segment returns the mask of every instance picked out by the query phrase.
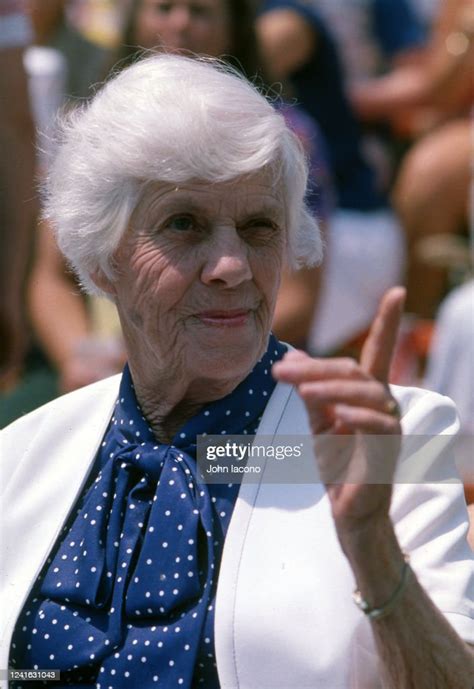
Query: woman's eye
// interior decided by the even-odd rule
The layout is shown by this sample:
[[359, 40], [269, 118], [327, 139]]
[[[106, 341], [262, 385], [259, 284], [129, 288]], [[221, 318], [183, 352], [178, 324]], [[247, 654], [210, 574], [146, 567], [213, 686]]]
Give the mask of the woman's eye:
[[277, 224], [271, 219], [262, 217], [253, 219], [246, 224], [244, 229], [249, 231], [253, 231], [264, 230], [276, 231], [278, 228]]
[[190, 231], [196, 228], [196, 224], [193, 218], [189, 216], [185, 215], [181, 215], [171, 218], [167, 223], [165, 228], [169, 229], [182, 232]]

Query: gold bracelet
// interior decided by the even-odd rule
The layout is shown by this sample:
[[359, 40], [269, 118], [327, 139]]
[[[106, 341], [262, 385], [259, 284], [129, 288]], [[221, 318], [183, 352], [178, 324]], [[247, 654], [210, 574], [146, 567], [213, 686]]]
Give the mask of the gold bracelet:
[[356, 589], [353, 594], [353, 599], [358, 608], [369, 618], [373, 620], [378, 620], [382, 619], [392, 612], [402, 595], [409, 579], [409, 574], [411, 569], [409, 563], [409, 555], [404, 552], [404, 559], [405, 561], [402, 569], [400, 582], [393, 593], [385, 603], [379, 607], [370, 607], [369, 603], [363, 598], [359, 589]]

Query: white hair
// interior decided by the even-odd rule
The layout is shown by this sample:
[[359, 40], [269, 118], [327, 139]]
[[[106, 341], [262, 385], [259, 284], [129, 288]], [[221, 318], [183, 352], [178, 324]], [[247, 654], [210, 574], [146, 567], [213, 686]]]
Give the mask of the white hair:
[[113, 279], [111, 257], [128, 225], [132, 214], [139, 204], [147, 184], [152, 181], [178, 183], [194, 180], [214, 182], [230, 181], [266, 168], [271, 170], [285, 197], [287, 228], [287, 262], [293, 267], [316, 264], [322, 257], [322, 242], [316, 221], [304, 202], [308, 174], [306, 160], [299, 141], [288, 128], [283, 117], [255, 87], [231, 68], [217, 60], [159, 54], [138, 62], [111, 79], [96, 95], [90, 103], [75, 111], [62, 122], [56, 154], [45, 187], [45, 217], [49, 219], [56, 233], [59, 246], [88, 292], [101, 293], [90, 277], [99, 269]]

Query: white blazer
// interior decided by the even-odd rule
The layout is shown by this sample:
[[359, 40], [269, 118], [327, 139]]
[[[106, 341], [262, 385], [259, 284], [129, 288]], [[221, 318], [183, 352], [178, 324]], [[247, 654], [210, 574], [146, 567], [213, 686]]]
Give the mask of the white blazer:
[[[338, 543], [324, 486], [318, 480], [316, 464], [313, 460], [315, 482], [303, 485], [281, 485], [265, 482], [265, 469], [258, 484], [243, 480], [226, 539], [217, 588], [215, 631], [217, 666], [222, 689], [379, 689], [377, 658], [368, 621], [352, 602], [354, 577]], [[0, 668], [6, 669], [14, 626], [29, 593], [85, 483], [117, 398], [119, 375], [59, 398], [14, 423], [0, 434], [1, 462]], [[391, 513], [401, 547], [410, 554], [412, 566], [420, 582], [455, 629], [467, 641], [474, 644], [474, 579], [472, 555], [466, 541], [468, 522], [463, 493], [450, 453], [450, 443], [458, 425], [454, 404], [443, 396], [411, 388], [392, 388], [402, 409], [404, 434], [423, 434], [423, 447], [413, 452], [408, 449], [399, 462], [417, 462], [420, 483], [395, 485]], [[278, 383], [267, 406], [258, 431], [259, 435], [292, 435], [310, 433], [305, 408], [292, 387]]]

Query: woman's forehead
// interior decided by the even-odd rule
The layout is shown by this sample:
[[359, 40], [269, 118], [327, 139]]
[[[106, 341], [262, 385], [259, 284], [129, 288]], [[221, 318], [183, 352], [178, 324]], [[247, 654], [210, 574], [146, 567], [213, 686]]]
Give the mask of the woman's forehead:
[[253, 209], [267, 208], [276, 212], [283, 211], [283, 196], [280, 182], [273, 176], [266, 172], [247, 176], [234, 180], [223, 182], [214, 182], [199, 180], [194, 180], [181, 183], [161, 182], [152, 183], [147, 190], [147, 192], [139, 205], [141, 210], [146, 212], [163, 210], [176, 207], [180, 209], [186, 206], [190, 209], [213, 210], [224, 207], [230, 211], [234, 208], [240, 210], [246, 206]]

